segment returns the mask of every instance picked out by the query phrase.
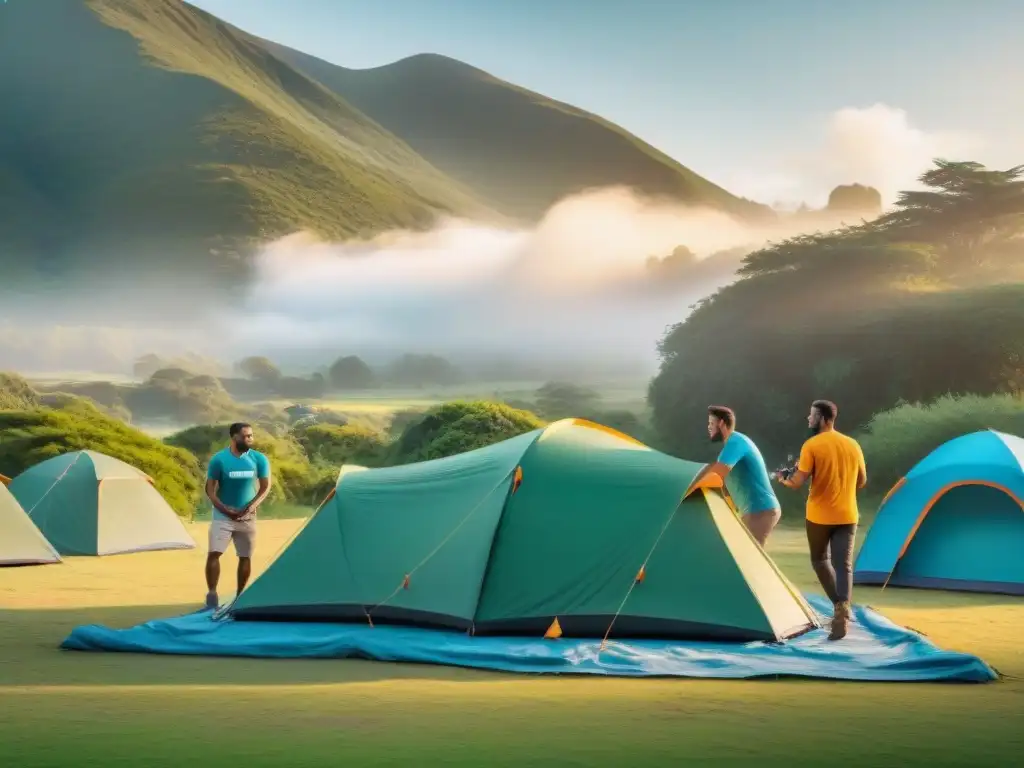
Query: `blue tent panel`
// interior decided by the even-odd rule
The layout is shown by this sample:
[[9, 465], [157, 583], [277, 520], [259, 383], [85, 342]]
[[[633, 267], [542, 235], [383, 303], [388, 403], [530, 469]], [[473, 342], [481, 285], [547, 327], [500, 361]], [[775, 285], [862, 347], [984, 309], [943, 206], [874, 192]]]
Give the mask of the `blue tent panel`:
[[857, 558], [854, 577], [857, 584], [918, 587], [1019, 595], [1024, 595], [1024, 471], [1024, 440], [990, 430], [962, 436], [939, 447], [910, 471], [891, 492], [882, 505]]

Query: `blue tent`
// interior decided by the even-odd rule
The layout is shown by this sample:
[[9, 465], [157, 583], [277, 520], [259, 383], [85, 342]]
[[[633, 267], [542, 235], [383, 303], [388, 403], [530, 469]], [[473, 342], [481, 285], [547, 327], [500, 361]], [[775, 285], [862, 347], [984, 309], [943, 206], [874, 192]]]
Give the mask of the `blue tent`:
[[895, 485], [883, 501], [855, 562], [854, 579], [857, 584], [915, 587], [1019, 595], [1024, 595], [1024, 439], [989, 430], [964, 435], [945, 443], [922, 460]]

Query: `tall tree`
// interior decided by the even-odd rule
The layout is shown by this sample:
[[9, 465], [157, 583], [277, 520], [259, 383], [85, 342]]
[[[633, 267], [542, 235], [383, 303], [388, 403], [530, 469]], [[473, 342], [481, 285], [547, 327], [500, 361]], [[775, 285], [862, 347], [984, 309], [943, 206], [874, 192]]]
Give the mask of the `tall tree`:
[[902, 191], [892, 211], [874, 222], [877, 229], [899, 239], [940, 243], [946, 255], [961, 255], [977, 263], [982, 247], [992, 241], [1019, 234], [1024, 224], [1024, 164], [1001, 171], [988, 169], [976, 162], [951, 161], [938, 159], [933, 167], [918, 178], [929, 189]]

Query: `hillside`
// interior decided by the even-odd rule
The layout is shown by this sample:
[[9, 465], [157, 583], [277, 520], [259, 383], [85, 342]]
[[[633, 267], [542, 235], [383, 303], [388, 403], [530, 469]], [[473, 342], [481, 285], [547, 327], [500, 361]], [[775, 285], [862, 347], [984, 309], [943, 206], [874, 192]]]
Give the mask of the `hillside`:
[[382, 67], [362, 70], [348, 69], [266, 40], [264, 44], [279, 57], [313, 77], [401, 139], [443, 172], [471, 187], [480, 197], [508, 214], [536, 220], [558, 199], [587, 188], [626, 184], [646, 193], [707, 205], [745, 217], [771, 216], [769, 208], [735, 197], [619, 127], [595, 115], [499, 79], [470, 65], [436, 54], [419, 54]]
[[446, 213], [490, 221], [535, 218], [562, 195], [597, 185], [622, 184], [747, 215], [767, 212], [711, 184], [617, 127], [584, 112], [505, 83], [467, 65], [437, 56], [416, 56], [376, 70], [349, 71], [260, 40], [179, 0], [19, 0], [4, 5], [0, 37], [0, 104], [0, 262], [9, 288], [47, 285], [62, 292], [69, 283], [96, 292], [148, 284], [173, 285], [180, 295], [209, 294], [244, 281], [248, 264], [244, 256], [251, 244], [304, 228], [334, 240], [369, 235], [395, 228], [424, 228]]
[[110, 276], [97, 259], [122, 270], [143, 265], [147, 271], [177, 277], [199, 267], [204, 281], [216, 275], [236, 280], [240, 268], [233, 256], [254, 238], [268, 238], [304, 228], [335, 238], [431, 224], [437, 211], [484, 217], [496, 215], [400, 141], [331, 92], [273, 56], [248, 35], [178, 0], [50, 0], [4, 4], [0, 34], [0, 104], [0, 259], [7, 274], [67, 277]]

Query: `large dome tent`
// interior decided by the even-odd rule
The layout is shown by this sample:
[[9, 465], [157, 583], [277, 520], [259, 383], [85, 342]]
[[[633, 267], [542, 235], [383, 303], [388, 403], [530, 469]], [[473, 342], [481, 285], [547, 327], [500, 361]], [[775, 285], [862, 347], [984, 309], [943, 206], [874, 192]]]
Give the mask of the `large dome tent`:
[[241, 621], [340, 621], [405, 624], [496, 635], [635, 637], [779, 641], [819, 625], [815, 614], [729, 508], [711, 476], [693, 483], [703, 465], [670, 457], [617, 432], [585, 420], [567, 419], [491, 446], [442, 459], [380, 469], [343, 468], [333, 492], [279, 556], [220, 614]]

